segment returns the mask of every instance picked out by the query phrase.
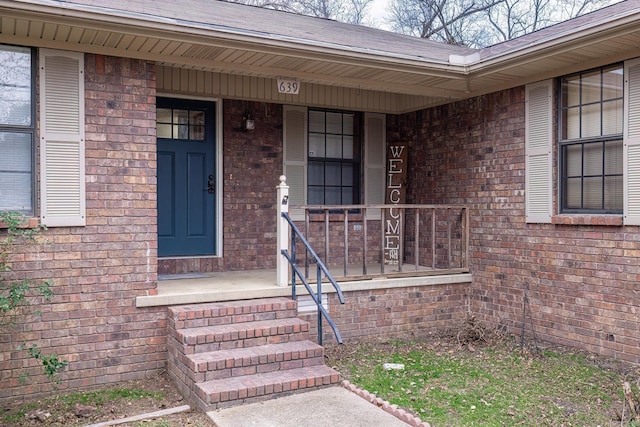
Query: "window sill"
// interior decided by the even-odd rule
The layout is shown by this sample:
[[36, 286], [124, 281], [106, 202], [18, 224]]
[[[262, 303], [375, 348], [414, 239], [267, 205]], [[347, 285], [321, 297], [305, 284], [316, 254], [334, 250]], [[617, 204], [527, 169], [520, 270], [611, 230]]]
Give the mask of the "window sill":
[[[26, 221], [17, 228], [24, 228], [22, 229], [30, 228], [34, 228], [39, 227], [40, 223], [40, 222], [39, 218], [31, 217], [26, 219], [28, 220]], [[0, 229], [7, 229], [8, 227], [1, 219], [0, 222]]]
[[622, 215], [554, 215], [551, 219], [552, 224], [561, 225], [579, 225], [612, 226], [623, 226], [624, 224]]

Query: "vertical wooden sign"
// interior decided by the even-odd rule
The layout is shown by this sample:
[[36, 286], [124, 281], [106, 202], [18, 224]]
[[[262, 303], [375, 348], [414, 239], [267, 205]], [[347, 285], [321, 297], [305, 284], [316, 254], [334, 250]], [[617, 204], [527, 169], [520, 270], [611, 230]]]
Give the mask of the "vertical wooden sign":
[[[406, 143], [393, 143], [388, 146], [387, 153], [387, 170], [385, 203], [391, 205], [406, 204], [406, 181], [408, 161], [408, 147]], [[403, 246], [404, 214], [399, 208], [390, 207], [389, 209], [385, 209], [384, 230], [384, 263], [387, 265], [398, 265], [403, 253]]]

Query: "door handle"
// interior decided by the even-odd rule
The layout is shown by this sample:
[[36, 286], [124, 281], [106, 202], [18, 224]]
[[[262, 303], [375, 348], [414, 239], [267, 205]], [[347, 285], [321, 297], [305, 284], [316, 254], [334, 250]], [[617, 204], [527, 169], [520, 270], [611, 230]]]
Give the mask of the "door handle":
[[215, 194], [215, 180], [214, 175], [209, 175], [208, 177], [207, 186], [206, 190], [207, 190], [209, 194]]

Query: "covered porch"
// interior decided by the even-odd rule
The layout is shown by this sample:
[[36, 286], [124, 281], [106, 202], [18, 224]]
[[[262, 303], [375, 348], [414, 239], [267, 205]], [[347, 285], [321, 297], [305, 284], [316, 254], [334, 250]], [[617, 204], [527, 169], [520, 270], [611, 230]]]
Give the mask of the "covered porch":
[[[162, 306], [239, 300], [309, 294], [366, 291], [465, 283], [471, 282], [472, 277], [469, 271], [469, 208], [463, 205], [382, 204], [334, 206], [294, 206], [289, 217], [289, 189], [285, 177], [281, 175], [276, 194], [277, 240], [274, 255], [277, 268], [210, 272], [195, 271], [178, 274], [159, 274], [155, 295], [137, 296], [136, 307]], [[333, 286], [317, 286], [319, 281], [333, 284]]]

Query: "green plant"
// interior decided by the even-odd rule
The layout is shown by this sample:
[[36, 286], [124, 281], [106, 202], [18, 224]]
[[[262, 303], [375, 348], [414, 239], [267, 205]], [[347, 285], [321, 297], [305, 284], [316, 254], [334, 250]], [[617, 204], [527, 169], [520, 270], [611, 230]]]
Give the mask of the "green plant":
[[53, 382], [59, 383], [58, 373], [70, 363], [67, 361], [60, 360], [57, 354], [53, 353], [49, 354], [42, 354], [39, 348], [35, 344], [27, 348], [29, 355], [33, 358], [40, 361], [42, 364], [45, 375]]
[[[0, 326], [5, 328], [19, 322], [21, 317], [29, 314], [28, 308], [32, 306], [40, 300], [51, 301], [54, 295], [52, 290], [53, 280], [46, 280], [16, 279], [11, 276], [12, 268], [11, 261], [17, 250], [26, 246], [38, 244], [40, 235], [45, 226], [27, 227], [25, 216], [18, 212], [6, 211], [0, 211], [0, 220], [6, 229], [0, 239]], [[18, 350], [27, 350], [29, 356], [39, 361], [42, 365], [45, 375], [53, 382], [59, 382], [58, 374], [69, 362], [61, 361], [57, 354], [42, 354], [39, 348], [35, 344], [29, 347], [22, 345], [18, 346]], [[41, 315], [40, 310], [34, 310], [32, 314]]]

